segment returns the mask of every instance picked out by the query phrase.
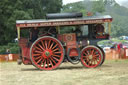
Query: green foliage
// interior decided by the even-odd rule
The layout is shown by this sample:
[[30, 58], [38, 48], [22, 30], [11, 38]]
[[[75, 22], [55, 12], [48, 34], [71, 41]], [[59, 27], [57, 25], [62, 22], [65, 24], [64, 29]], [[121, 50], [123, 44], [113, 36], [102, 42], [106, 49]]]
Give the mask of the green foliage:
[[85, 17], [87, 13], [86, 12], [90, 11], [94, 13], [95, 14], [97, 12], [101, 13], [105, 11], [105, 8], [103, 0], [95, 1], [91, 2], [93, 1], [83, 0], [85, 1], [81, 1], [73, 3], [68, 4], [63, 6], [63, 8], [62, 12], [82, 12]]
[[94, 13], [95, 16], [97, 14], [102, 15], [100, 14], [105, 15], [111, 15], [113, 17], [112, 28], [111, 26], [112, 30], [111, 35], [113, 37], [125, 36], [123, 35], [128, 36], [128, 23], [127, 25], [128, 19], [128, 8], [126, 8], [117, 4], [115, 0], [99, 0], [95, 1], [86, 0], [78, 2], [68, 4], [63, 6], [63, 8], [62, 12], [82, 12], [83, 14], [83, 15], [87, 16], [85, 15], [87, 11], [90, 11]]
[[0, 48], [0, 54], [5, 54], [7, 49], [11, 50], [10, 51], [10, 53], [17, 54], [19, 51], [19, 47], [17, 43], [8, 43], [8, 45], [6, 45], [0, 46], [1, 50]]
[[60, 32], [61, 34], [68, 33], [72, 32], [74, 28], [75, 30], [75, 27], [73, 26], [68, 27], [70, 26], [67, 27], [61, 27]]
[[124, 7], [120, 6], [117, 4], [116, 4], [110, 8], [112, 9], [108, 11], [103, 14], [108, 14], [108, 13], [113, 17], [112, 28], [112, 36], [114, 37], [125, 36], [123, 35], [128, 36], [128, 30], [127, 32], [128, 27], [128, 23], [127, 25], [128, 19], [128, 9]]
[[94, 1], [93, 3], [92, 10], [94, 13], [98, 12], [99, 13], [103, 13], [105, 10], [105, 6], [103, 0], [98, 0], [100, 1]]
[[31, 19], [42, 19], [44, 18], [46, 13], [55, 12], [60, 12], [60, 11], [62, 7], [62, 0], [0, 0], [0, 19], [1, 17], [0, 22], [0, 45], [4, 45], [7, 44], [13, 40], [17, 37], [16, 34], [16, 20]]
[[85, 8], [84, 7], [83, 3], [80, 1], [81, 2], [71, 3], [63, 6], [62, 12], [85, 12], [87, 10], [79, 10], [81, 9]]

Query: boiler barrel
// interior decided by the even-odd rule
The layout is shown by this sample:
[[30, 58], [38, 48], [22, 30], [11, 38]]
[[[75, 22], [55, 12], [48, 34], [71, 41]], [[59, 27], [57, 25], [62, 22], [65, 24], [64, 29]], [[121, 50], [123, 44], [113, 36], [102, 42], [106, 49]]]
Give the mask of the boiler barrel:
[[79, 18], [83, 16], [82, 13], [54, 13], [50, 14], [46, 14], [46, 19], [59, 19], [72, 18]]

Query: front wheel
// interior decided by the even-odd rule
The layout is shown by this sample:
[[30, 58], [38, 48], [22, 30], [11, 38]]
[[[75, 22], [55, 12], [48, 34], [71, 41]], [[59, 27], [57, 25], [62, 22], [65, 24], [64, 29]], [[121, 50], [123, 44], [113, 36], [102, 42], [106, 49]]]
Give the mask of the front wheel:
[[62, 44], [55, 38], [48, 36], [44, 36], [46, 37], [42, 37], [35, 41], [31, 47], [30, 52], [30, 54], [31, 58], [30, 56], [33, 65], [39, 69], [42, 70], [52, 70], [58, 67], [62, 62], [64, 58], [64, 50]]
[[90, 45], [91, 46], [86, 46], [86, 47], [82, 49], [81, 54], [81, 62], [83, 65], [84, 66], [88, 68], [94, 68], [100, 65], [103, 60], [103, 55], [101, 51], [98, 47]]
[[105, 53], [103, 49], [101, 47], [97, 46], [101, 51], [103, 56], [103, 59], [100, 65], [98, 66], [100, 66], [104, 63], [105, 59], [106, 58]]

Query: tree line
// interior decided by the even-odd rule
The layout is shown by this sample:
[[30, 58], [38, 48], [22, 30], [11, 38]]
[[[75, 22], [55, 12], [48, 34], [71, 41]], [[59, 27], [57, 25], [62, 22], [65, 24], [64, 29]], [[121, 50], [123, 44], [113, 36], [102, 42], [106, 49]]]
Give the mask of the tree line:
[[4, 45], [7, 44], [13, 40], [17, 37], [16, 26], [16, 20], [35, 19], [42, 19], [44, 18], [46, 13], [53, 13], [60, 12], [62, 7], [62, 0], [0, 0], [0, 45]]

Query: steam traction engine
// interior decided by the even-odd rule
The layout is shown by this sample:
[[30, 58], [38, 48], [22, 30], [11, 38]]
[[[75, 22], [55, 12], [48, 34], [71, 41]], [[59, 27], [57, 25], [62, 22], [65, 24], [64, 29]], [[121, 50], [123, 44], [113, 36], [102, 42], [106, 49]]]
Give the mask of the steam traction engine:
[[[110, 28], [111, 28], [112, 17], [108, 15], [102, 16], [92, 16], [82, 17], [82, 13], [65, 13], [61, 14], [48, 14], [46, 15], [46, 19], [42, 20], [18, 20], [17, 19], [16, 24], [18, 35], [20, 50], [20, 56], [17, 63], [21, 64], [22, 63], [26, 65], [32, 65], [41, 70], [49, 70], [56, 69], [60, 64], [66, 60], [67, 60], [73, 64], [76, 64], [80, 62], [86, 67], [89, 68], [93, 68], [102, 65], [105, 59], [105, 54], [103, 50], [97, 45], [97, 42], [101, 40], [109, 39]], [[26, 33], [27, 35], [25, 36], [21, 36], [25, 33], [23, 32], [28, 32]]]

